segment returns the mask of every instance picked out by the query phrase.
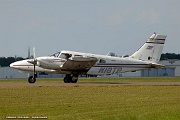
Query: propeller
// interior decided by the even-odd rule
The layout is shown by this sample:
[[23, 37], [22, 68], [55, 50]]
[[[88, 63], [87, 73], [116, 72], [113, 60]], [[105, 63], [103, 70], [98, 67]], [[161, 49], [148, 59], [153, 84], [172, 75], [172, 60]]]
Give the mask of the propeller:
[[35, 65], [36, 67], [37, 61], [36, 57], [35, 46], [33, 49], [34, 57], [33, 55], [34, 59], [34, 63], [33, 66], [34, 64], [33, 74], [33, 78], [34, 78], [38, 77], [36, 75]]
[[36, 57], [35, 47], [33, 49], [34, 59], [35, 61]]
[[34, 56], [33, 54], [33, 59], [28, 59], [30, 60], [26, 61], [32, 64], [33, 64], [33, 76], [30, 76], [28, 79], [29, 83], [35, 83], [37, 75], [36, 73], [36, 69], [35, 69], [37, 64], [37, 60], [36, 56], [35, 47], [33, 49]]

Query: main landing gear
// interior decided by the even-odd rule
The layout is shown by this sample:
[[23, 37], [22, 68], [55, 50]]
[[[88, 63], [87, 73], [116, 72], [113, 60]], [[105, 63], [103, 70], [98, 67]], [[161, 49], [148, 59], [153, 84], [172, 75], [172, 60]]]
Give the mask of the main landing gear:
[[78, 80], [78, 75], [76, 75], [66, 74], [65, 78], [64, 79], [64, 83], [76, 83]]

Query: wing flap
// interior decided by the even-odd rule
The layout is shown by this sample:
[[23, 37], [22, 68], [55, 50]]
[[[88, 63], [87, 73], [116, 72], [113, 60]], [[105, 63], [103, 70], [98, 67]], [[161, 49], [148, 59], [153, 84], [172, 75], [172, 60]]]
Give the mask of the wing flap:
[[76, 71], [83, 70], [88, 70], [99, 60], [97, 58], [91, 57], [73, 57], [69, 59], [61, 66], [62, 71], [63, 70], [72, 70]]

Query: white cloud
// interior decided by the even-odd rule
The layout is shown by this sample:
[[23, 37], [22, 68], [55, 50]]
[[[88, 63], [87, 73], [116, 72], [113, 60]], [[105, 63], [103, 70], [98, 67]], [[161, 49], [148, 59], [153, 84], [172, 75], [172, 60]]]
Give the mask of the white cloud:
[[160, 13], [156, 11], [150, 10], [151, 9], [147, 10], [142, 10], [137, 16], [137, 20], [140, 22], [151, 24], [154, 24], [159, 22], [160, 20]]
[[[180, 17], [179, 10], [180, 6], [179, 8], [180, 2], [180, 0], [171, 0], [167, 1], [167, 6], [165, 7], [169, 9], [166, 9], [166, 14], [168, 18], [173, 20], [176, 21], [180, 21]], [[180, 22], [176, 22], [179, 23], [180, 23]]]
[[118, 9], [116, 9], [110, 12], [108, 16], [107, 14], [107, 22], [109, 26], [119, 26], [123, 24], [125, 23], [123, 22], [126, 22], [129, 18], [130, 20], [131, 15], [132, 16], [134, 9], [134, 8], [130, 3], [130, 5], [122, 7]]
[[127, 16], [127, 14], [124, 14], [120, 12], [114, 12], [116, 13], [111, 13], [113, 14], [109, 16], [108, 19], [108, 25], [113, 26], [120, 26], [122, 23], [123, 25], [123, 23], [125, 20]]

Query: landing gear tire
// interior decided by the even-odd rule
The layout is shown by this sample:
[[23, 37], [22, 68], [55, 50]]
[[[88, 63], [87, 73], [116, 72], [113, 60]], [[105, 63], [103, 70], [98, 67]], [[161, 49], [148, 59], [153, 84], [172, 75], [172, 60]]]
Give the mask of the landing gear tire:
[[70, 83], [69, 79], [65, 78], [64, 79], [64, 83]]
[[70, 75], [66, 75], [64, 79], [64, 83], [70, 83], [71, 81], [71, 76]]
[[72, 79], [71, 83], [77, 83], [77, 79], [73, 80]]
[[35, 83], [36, 81], [36, 77], [31, 76], [28, 78], [28, 82], [31, 83]]
[[77, 83], [78, 79], [78, 75], [68, 75], [70, 74], [66, 75], [64, 79], [64, 83]]
[[76, 76], [72, 76], [71, 83], [77, 83], [78, 79], [78, 76], [74, 75]]

